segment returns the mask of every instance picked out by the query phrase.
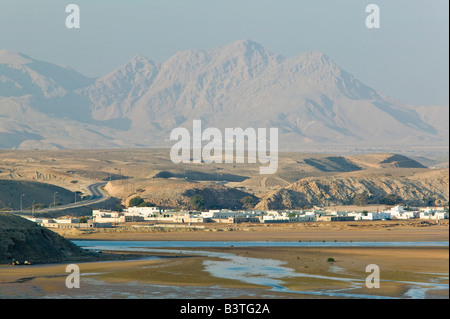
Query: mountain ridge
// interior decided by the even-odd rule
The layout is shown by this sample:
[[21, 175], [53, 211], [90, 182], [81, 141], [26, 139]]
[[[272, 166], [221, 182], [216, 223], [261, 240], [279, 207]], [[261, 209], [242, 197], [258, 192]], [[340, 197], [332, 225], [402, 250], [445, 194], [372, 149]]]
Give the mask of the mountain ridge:
[[[278, 127], [280, 132], [280, 147], [300, 150], [305, 146], [330, 144], [347, 145], [392, 145], [404, 148], [411, 145], [448, 145], [448, 121], [442, 120], [449, 107], [415, 107], [389, 97], [369, 87], [341, 68], [327, 55], [317, 51], [306, 52], [296, 57], [288, 58], [272, 53], [256, 42], [244, 38], [227, 45], [206, 50], [192, 50], [180, 51], [163, 63], [157, 62], [138, 54], [129, 61], [111, 72], [97, 78], [88, 78], [71, 69], [36, 60], [22, 54], [0, 49], [0, 148], [43, 148], [168, 147], [167, 138], [174, 127], [192, 128], [192, 120], [201, 118], [203, 127], [215, 127], [222, 129], [229, 127]], [[41, 124], [43, 120], [47, 123], [48, 129]], [[25, 118], [24, 113], [31, 115]]]

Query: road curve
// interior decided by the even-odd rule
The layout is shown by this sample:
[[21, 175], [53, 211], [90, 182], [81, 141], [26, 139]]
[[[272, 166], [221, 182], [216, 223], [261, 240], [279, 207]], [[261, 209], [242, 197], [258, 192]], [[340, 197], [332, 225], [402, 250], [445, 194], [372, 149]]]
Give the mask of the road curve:
[[[90, 193], [88, 199], [77, 202], [59, 206], [55, 207], [39, 209], [34, 211], [34, 213], [45, 213], [63, 210], [73, 208], [82, 207], [86, 206], [100, 203], [105, 201], [110, 198], [109, 194], [101, 188], [107, 184], [107, 182], [98, 182], [88, 186], [88, 193]], [[14, 211], [6, 211], [6, 213], [11, 213], [28, 215], [32, 213], [29, 211], [23, 211], [18, 210]]]

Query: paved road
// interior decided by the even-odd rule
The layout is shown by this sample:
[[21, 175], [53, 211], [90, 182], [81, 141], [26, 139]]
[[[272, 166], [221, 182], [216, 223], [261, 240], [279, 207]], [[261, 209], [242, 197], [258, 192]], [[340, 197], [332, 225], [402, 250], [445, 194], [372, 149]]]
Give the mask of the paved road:
[[[88, 186], [88, 191], [90, 194], [88, 198], [84, 200], [73, 203], [68, 204], [55, 207], [39, 209], [34, 211], [34, 213], [44, 213], [58, 211], [71, 208], [83, 207], [86, 206], [103, 202], [111, 197], [100, 187], [106, 186], [107, 182], [98, 182]], [[15, 211], [10, 211], [6, 213], [12, 213], [31, 214], [30, 210], [24, 211], [17, 210]]]

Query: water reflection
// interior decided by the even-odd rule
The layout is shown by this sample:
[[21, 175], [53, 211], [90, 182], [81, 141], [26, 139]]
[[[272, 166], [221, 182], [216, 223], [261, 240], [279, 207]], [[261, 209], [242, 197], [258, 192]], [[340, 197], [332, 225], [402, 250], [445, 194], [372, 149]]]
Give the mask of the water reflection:
[[[345, 277], [345, 270], [340, 267], [331, 268], [330, 271], [340, 275], [338, 276], [329, 276], [301, 273], [297, 272], [293, 269], [285, 266], [285, 262], [277, 260], [248, 257], [239, 256], [231, 253], [227, 253], [181, 249], [158, 249], [146, 247], [148, 242], [139, 242], [140, 247], [134, 247], [138, 244], [127, 243], [126, 247], [122, 246], [123, 242], [116, 242], [116, 246], [112, 247], [111, 242], [104, 246], [91, 246], [90, 248], [105, 250], [117, 250], [133, 252], [137, 251], [174, 253], [178, 254], [202, 256], [212, 258], [204, 260], [205, 270], [212, 276], [224, 279], [237, 280], [246, 283], [266, 287], [269, 291], [307, 295], [346, 298], [391, 299], [389, 296], [354, 293], [348, 291], [365, 287], [365, 279], [357, 278]], [[339, 282], [347, 284], [345, 288], [333, 289], [297, 291], [288, 289], [285, 285], [285, 280], [290, 277], [309, 278]], [[409, 288], [402, 298], [415, 298], [422, 299], [427, 297], [427, 292], [432, 289], [449, 289], [449, 285], [437, 283], [435, 279], [444, 280], [448, 280], [448, 274], [441, 274], [428, 282], [416, 282], [396, 281], [390, 280], [388, 281], [407, 285]], [[155, 247], [154, 241], [150, 246]], [[94, 242], [98, 244], [104, 244], [101, 242]]]

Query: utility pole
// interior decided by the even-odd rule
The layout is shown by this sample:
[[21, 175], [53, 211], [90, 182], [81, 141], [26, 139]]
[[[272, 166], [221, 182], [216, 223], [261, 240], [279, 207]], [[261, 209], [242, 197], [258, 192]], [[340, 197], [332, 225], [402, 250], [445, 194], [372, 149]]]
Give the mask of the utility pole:
[[25, 194], [22, 194], [20, 197], [20, 209], [22, 213], [23, 211], [23, 206], [22, 203], [23, 205], [22, 199], [24, 195], [25, 197]]
[[56, 194], [58, 193], [57, 190], [54, 194], [54, 209], [56, 206]]

